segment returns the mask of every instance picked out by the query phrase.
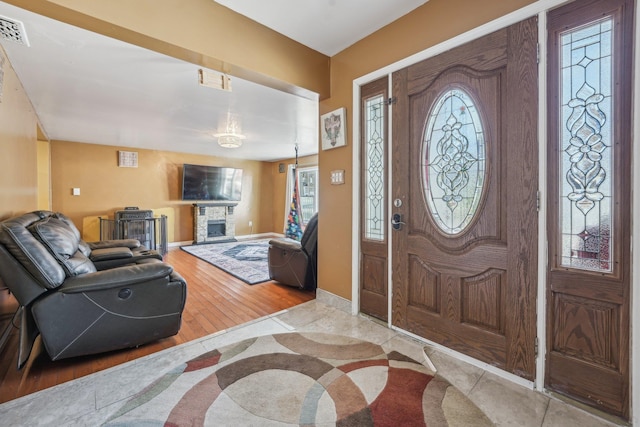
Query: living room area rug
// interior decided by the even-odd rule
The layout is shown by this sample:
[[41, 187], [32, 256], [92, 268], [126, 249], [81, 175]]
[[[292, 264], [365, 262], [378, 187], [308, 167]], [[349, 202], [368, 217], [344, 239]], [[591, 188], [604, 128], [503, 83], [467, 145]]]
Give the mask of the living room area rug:
[[109, 426], [142, 425], [187, 426], [274, 426], [293, 425], [316, 426], [487, 426], [492, 424], [484, 413], [458, 389], [424, 365], [397, 351], [386, 351], [381, 345], [351, 337], [324, 333], [301, 333], [293, 332], [251, 338], [207, 352], [172, 369], [123, 404], [104, 425]]
[[270, 280], [268, 268], [268, 253], [269, 239], [261, 239], [238, 242], [213, 243], [182, 246], [181, 249], [221, 269], [239, 279], [251, 285], [263, 282]]

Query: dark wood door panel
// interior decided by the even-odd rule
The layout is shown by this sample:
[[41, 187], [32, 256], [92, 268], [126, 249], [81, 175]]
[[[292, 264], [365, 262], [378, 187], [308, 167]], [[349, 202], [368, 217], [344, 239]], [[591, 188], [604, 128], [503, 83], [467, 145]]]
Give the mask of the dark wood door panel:
[[[455, 257], [460, 264], [451, 265], [451, 254], [437, 252], [428, 242], [415, 246], [415, 250], [410, 250], [408, 276], [408, 280], [411, 285], [408, 289], [408, 302], [410, 306], [421, 307], [433, 313], [440, 313], [443, 317], [458, 323], [466, 323], [493, 332], [504, 333], [507, 280], [506, 269], [507, 265], [505, 248], [495, 248], [491, 256], [486, 256], [489, 251], [479, 248]], [[411, 241], [421, 240], [412, 238]], [[486, 268], [492, 264], [493, 268]]]
[[506, 279], [507, 274], [506, 270], [492, 268], [472, 277], [466, 277], [461, 279], [462, 300], [462, 314], [461, 323], [467, 324], [499, 334], [504, 335], [505, 330], [506, 314], [505, 305], [507, 284]]
[[[488, 265], [503, 269], [507, 269], [507, 245], [498, 243], [486, 243], [482, 245], [473, 245], [464, 251], [445, 250], [433, 243], [433, 239], [429, 239], [422, 235], [413, 234], [407, 237], [408, 245], [407, 252], [426, 260], [429, 265], [441, 272], [448, 271], [459, 272], [468, 276], [477, 274], [487, 269]], [[451, 262], [455, 256], [456, 262]]]
[[388, 310], [387, 271], [387, 258], [385, 253], [384, 256], [374, 256], [369, 253], [363, 252], [362, 256], [361, 289], [361, 310], [362, 312], [378, 318], [386, 318]]
[[[493, 268], [471, 276], [459, 276], [460, 272], [452, 273], [440, 272], [430, 267], [417, 256], [410, 256], [409, 281], [413, 285], [409, 288], [407, 318], [409, 330], [418, 333], [428, 331], [429, 338], [458, 351], [474, 342], [473, 356], [487, 363], [504, 368], [504, 350], [506, 314], [505, 298], [506, 290], [506, 271]], [[500, 343], [496, 345], [489, 344], [497, 339]]]
[[[535, 309], [537, 262], [537, 224], [536, 201], [538, 164], [537, 159], [537, 128], [536, 19], [530, 19], [393, 74], [394, 94], [399, 98], [393, 109], [393, 198], [402, 200], [402, 207], [393, 211], [403, 215], [404, 226], [394, 234], [393, 247], [394, 256], [392, 314], [392, 324], [525, 378], [532, 379], [535, 373]], [[479, 200], [475, 212], [470, 207], [464, 223], [451, 231], [442, 228], [441, 214], [430, 211], [432, 185], [437, 182], [441, 206], [452, 211], [459, 206], [457, 193], [443, 193], [460, 179], [466, 179], [466, 167], [455, 161], [466, 155], [467, 137], [454, 134], [473, 108], [479, 115], [471, 121], [484, 146], [470, 156], [475, 161], [482, 158], [483, 184], [476, 180], [473, 203]], [[441, 115], [452, 114], [451, 125], [442, 125], [433, 141], [425, 137], [429, 117], [445, 117]], [[472, 101], [454, 112], [455, 99], [444, 113], [433, 105], [441, 106], [444, 95]], [[430, 165], [424, 154], [430, 149], [423, 140], [437, 148], [438, 166]], [[433, 167], [438, 176], [428, 175], [426, 167]], [[448, 157], [450, 162], [443, 166], [442, 159]], [[447, 176], [441, 171], [451, 167]]]
[[418, 256], [414, 255], [409, 255], [409, 281], [413, 284], [409, 289], [408, 301], [410, 305], [416, 307], [434, 314], [440, 314], [441, 310], [442, 280], [442, 274], [433, 269]]
[[386, 270], [386, 257], [379, 257], [368, 255], [363, 256], [362, 262], [363, 264], [363, 290], [366, 291], [378, 294], [385, 295], [387, 291], [385, 278]]
[[559, 293], [553, 293], [552, 308], [554, 320], [553, 329], [553, 344], [551, 350], [585, 362], [592, 362], [607, 368], [620, 370], [620, 359], [619, 348], [621, 309], [621, 305]]
[[626, 287], [623, 281], [617, 280], [612, 280], [600, 274], [589, 274], [588, 272], [581, 274], [580, 280], [575, 280], [575, 271], [563, 270], [554, 272], [548, 285], [551, 291], [580, 296], [587, 298], [602, 300], [620, 304], [624, 303]]
[[507, 340], [504, 335], [494, 333], [469, 325], [459, 325], [420, 309], [419, 307], [409, 306], [407, 312], [408, 318], [407, 329], [418, 335], [425, 337], [446, 347], [482, 361], [490, 365], [507, 370], [507, 357], [506, 352]]
[[628, 388], [620, 385], [625, 383], [625, 375], [617, 370], [609, 369], [579, 360], [557, 352], [550, 352], [547, 362], [548, 366], [547, 370], [549, 379], [546, 386], [555, 391], [573, 398], [579, 401], [607, 412], [613, 412], [619, 414], [624, 413], [626, 403], [628, 399]]
[[413, 94], [432, 84], [435, 79], [439, 77], [443, 70], [458, 67], [470, 67], [479, 71], [494, 70], [503, 66], [507, 59], [508, 35], [507, 30], [500, 30], [481, 38], [470, 42], [453, 50], [444, 53], [428, 60], [411, 66], [407, 71], [408, 87], [408, 93]]

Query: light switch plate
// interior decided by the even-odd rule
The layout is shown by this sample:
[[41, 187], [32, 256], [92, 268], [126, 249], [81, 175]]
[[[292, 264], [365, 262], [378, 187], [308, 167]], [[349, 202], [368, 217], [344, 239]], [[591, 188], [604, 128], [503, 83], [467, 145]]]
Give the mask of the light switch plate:
[[345, 170], [333, 170], [335, 171], [331, 171], [331, 184], [334, 185], [340, 185], [345, 183]]

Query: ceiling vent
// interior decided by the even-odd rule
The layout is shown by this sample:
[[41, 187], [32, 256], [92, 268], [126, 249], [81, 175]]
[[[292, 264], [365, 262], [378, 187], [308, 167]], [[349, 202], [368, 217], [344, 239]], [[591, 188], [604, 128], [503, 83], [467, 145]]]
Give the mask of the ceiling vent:
[[15, 20], [2, 16], [0, 16], [0, 37], [29, 47], [29, 44], [23, 23], [19, 21]]
[[231, 79], [225, 74], [215, 72], [202, 69], [199, 69], [198, 72], [199, 84], [203, 86], [231, 92]]

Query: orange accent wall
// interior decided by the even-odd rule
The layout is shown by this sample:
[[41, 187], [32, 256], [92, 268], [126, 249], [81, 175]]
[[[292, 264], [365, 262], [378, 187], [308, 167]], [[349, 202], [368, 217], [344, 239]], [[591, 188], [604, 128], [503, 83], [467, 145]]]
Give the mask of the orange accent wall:
[[[243, 169], [243, 180], [242, 199], [235, 209], [236, 235], [250, 234], [249, 221], [253, 221], [253, 233], [271, 232], [272, 211], [262, 207], [271, 205], [273, 186], [271, 180], [264, 178], [271, 173], [271, 163], [181, 153], [59, 141], [51, 141], [51, 166], [53, 202], [53, 210], [67, 214], [82, 231], [84, 217], [111, 215], [127, 206], [136, 206], [142, 209], [172, 209], [175, 220], [173, 242], [187, 242], [193, 240], [193, 210], [192, 202], [181, 201], [182, 167], [183, 163], [234, 167]], [[138, 168], [118, 167], [118, 150], [138, 151]], [[72, 193], [72, 188], [80, 188], [80, 195], [75, 197]]]
[[36, 136], [37, 120], [31, 104], [24, 90], [4, 52], [0, 46], [0, 62], [4, 62], [3, 69], [3, 80], [0, 107], [0, 219], [5, 219], [37, 208], [37, 196], [38, 184]]

